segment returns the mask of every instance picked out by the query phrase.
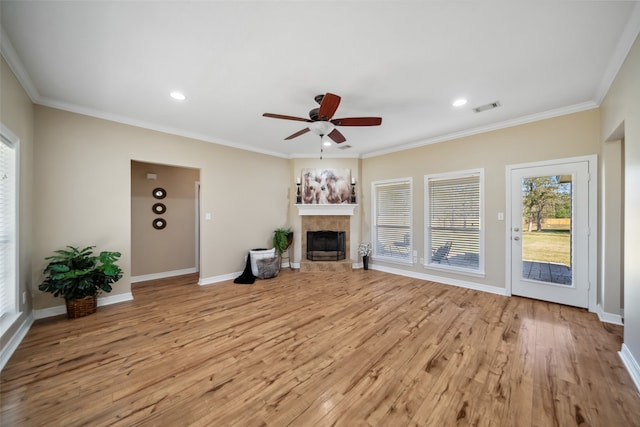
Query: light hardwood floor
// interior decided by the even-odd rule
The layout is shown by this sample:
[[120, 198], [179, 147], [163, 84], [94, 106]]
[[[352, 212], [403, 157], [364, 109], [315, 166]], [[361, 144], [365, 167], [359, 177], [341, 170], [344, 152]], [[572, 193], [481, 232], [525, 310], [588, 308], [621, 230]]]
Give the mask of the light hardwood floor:
[[640, 397], [616, 353], [621, 347], [622, 327], [602, 323], [588, 311], [517, 297], [506, 297], [368, 270], [348, 273], [305, 273], [283, 270], [277, 278], [243, 286], [228, 282], [200, 287], [194, 275], [133, 285], [134, 301], [99, 308], [96, 314], [72, 321], [62, 317], [37, 321], [1, 373], [1, 426], [262, 426], [456, 426], [640, 426]]

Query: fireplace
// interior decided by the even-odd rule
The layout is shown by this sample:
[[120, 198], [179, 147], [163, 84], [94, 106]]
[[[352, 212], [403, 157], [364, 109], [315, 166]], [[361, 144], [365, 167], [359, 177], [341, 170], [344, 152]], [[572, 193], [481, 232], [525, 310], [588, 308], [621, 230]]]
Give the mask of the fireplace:
[[[352, 271], [350, 235], [350, 220], [351, 216], [345, 215], [301, 215], [301, 229], [300, 236], [301, 251], [300, 272], [348, 272]], [[335, 254], [329, 256], [322, 260], [318, 253], [308, 251], [308, 232], [326, 231], [327, 230], [339, 231], [343, 233], [343, 238], [344, 246], [342, 250], [345, 256], [341, 259], [336, 259]], [[322, 205], [313, 205], [316, 206], [324, 206]]]
[[307, 231], [307, 259], [311, 261], [335, 261], [344, 260], [346, 257], [346, 246], [345, 231], [324, 231]]

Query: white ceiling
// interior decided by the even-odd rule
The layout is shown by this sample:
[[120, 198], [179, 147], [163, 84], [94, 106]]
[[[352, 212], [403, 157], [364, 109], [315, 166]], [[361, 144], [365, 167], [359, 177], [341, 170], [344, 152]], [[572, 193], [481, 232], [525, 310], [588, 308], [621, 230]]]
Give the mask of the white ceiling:
[[[335, 117], [380, 116], [384, 119], [380, 127], [340, 127], [350, 149], [325, 148], [325, 157], [363, 157], [441, 141], [459, 136], [591, 108], [598, 106], [640, 29], [639, 2], [605, 1], [369, 1], [157, 1], [1, 1], [2, 52], [35, 103], [284, 157], [314, 157], [320, 152], [319, 136], [309, 133], [287, 142], [283, 138], [305, 127], [305, 123], [261, 117], [264, 112], [305, 117], [316, 106], [313, 96], [330, 91], [343, 97]], [[498, 100], [503, 106], [476, 115], [471, 108]], [[168, 97], [171, 90], [182, 90], [188, 98], [180, 103]], [[468, 104], [458, 109], [450, 105], [457, 97], [468, 97]]]

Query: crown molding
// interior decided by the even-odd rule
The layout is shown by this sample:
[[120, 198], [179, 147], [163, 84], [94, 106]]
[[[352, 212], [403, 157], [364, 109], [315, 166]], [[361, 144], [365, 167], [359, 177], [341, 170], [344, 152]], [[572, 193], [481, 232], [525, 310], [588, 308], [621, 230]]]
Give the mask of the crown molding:
[[599, 106], [593, 100], [569, 106], [537, 113], [487, 125], [425, 139], [420, 141], [401, 145], [388, 149], [363, 154], [360, 158], [370, 158], [421, 147], [428, 145], [444, 142], [493, 131], [562, 116], [596, 108]]
[[613, 52], [601, 81], [594, 95], [595, 103], [599, 106], [605, 97], [628, 55], [630, 50], [638, 37], [640, 33], [640, 2], [637, 2], [624, 29], [616, 47]]
[[206, 142], [212, 143], [238, 149], [281, 158], [289, 158], [289, 156], [282, 153], [268, 150], [264, 150], [256, 147], [232, 142], [199, 133], [171, 127], [163, 126], [153, 123], [135, 119], [124, 116], [109, 113], [99, 110], [83, 107], [73, 104], [65, 103], [42, 97], [36, 103], [40, 105], [79, 114], [146, 129]]
[[37, 90], [18, 55], [10, 41], [8, 36], [2, 27], [0, 25], [0, 53], [4, 58], [19, 82], [22, 86], [33, 103], [37, 103], [40, 97], [40, 96]]

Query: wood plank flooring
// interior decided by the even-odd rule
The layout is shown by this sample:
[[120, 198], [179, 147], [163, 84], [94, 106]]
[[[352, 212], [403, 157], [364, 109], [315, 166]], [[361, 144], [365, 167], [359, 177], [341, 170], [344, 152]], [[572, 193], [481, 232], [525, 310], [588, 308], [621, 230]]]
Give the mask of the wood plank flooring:
[[622, 344], [622, 327], [600, 323], [595, 315], [584, 310], [516, 297], [506, 297], [368, 270], [345, 273], [307, 273], [285, 270], [275, 279], [258, 281], [253, 285], [236, 285], [230, 282], [200, 287], [194, 275], [133, 285], [134, 301], [103, 307], [89, 317], [71, 320], [61, 317], [37, 321], [0, 375], [0, 425], [7, 426], [490, 426], [640, 426], [640, 397], [617, 354]]

